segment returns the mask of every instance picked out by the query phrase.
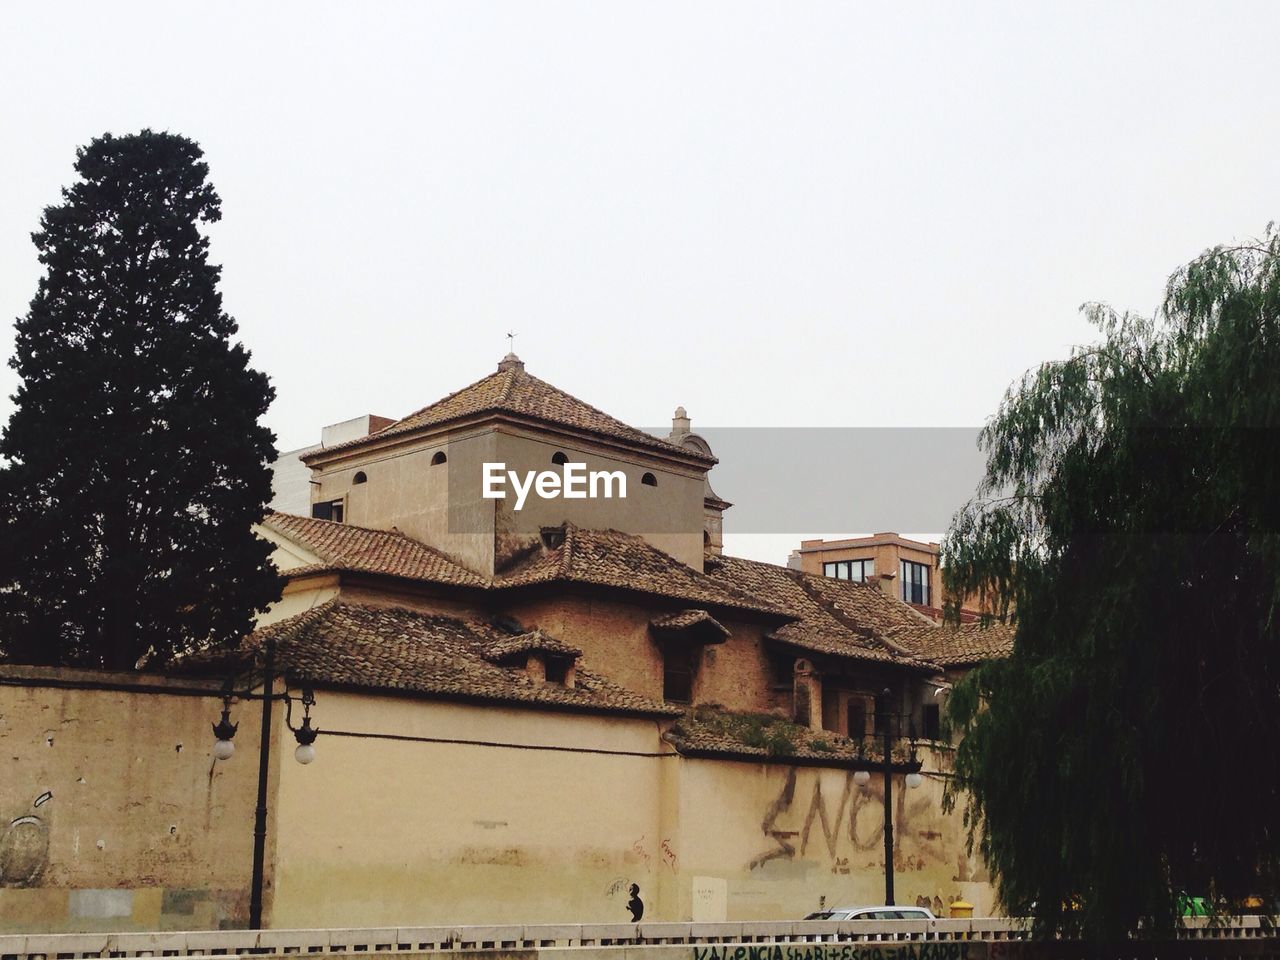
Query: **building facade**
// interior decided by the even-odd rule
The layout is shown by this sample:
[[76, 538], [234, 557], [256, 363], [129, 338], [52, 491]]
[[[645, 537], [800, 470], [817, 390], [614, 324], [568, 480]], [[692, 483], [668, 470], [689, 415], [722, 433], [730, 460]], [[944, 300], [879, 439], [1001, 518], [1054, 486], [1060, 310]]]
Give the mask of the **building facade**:
[[[229, 707], [242, 726], [230, 760], [209, 757], [222, 677], [251, 688], [270, 655], [282, 700], [270, 726], [269, 819], [263, 887], [266, 923], [286, 927], [626, 920], [630, 886], [639, 886], [647, 920], [786, 919], [832, 904], [881, 902], [884, 880], [884, 761], [894, 777], [894, 869], [900, 903], [970, 901], [984, 914], [996, 908], [981, 863], [968, 853], [960, 813], [941, 810], [949, 746], [938, 739], [938, 712], [950, 680], [976, 662], [1008, 652], [1005, 628], [943, 627], [877, 585], [722, 555], [725, 502], [710, 487], [715, 456], [679, 409], [667, 438], [641, 433], [530, 374], [509, 354], [494, 373], [402, 419], [305, 453], [310, 511], [270, 513], [259, 527], [288, 581], [282, 598], [235, 651], [197, 652], [170, 678], [186, 695], [150, 693], [164, 709], [130, 740], [110, 722], [83, 723], [109, 692], [82, 677], [71, 685], [0, 686], [0, 715], [9, 715], [19, 688], [34, 725], [0, 732], [33, 773], [7, 800], [14, 811], [46, 792], [42, 867], [16, 869], [0, 838], [0, 924], [30, 929], [98, 929], [115, 926], [245, 925], [257, 744], [251, 720], [261, 700], [238, 698]], [[577, 468], [625, 477], [626, 494], [592, 499], [485, 497], [485, 463], [567, 477]], [[314, 764], [289, 758], [304, 710], [319, 731]], [[57, 730], [58, 752], [40, 752], [44, 729]], [[181, 768], [172, 791], [156, 793], [168, 768]], [[203, 887], [183, 864], [212, 864]], [[120, 851], [114, 872], [91, 851]], [[185, 849], [176, 841], [197, 832], [204, 847]]]
[[790, 567], [815, 575], [875, 585], [888, 595], [908, 604], [935, 621], [942, 621], [948, 607], [953, 607], [962, 623], [974, 622], [990, 609], [976, 596], [966, 596], [957, 601], [945, 590], [941, 571], [939, 543], [906, 539], [893, 531], [868, 536], [833, 540], [813, 539], [802, 541], [799, 548], [792, 551], [788, 561]]

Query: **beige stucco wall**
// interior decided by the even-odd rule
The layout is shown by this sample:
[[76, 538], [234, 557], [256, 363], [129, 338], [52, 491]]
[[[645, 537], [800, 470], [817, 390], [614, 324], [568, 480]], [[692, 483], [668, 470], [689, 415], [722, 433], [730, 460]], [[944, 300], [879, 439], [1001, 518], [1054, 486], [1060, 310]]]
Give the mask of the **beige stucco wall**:
[[[655, 721], [510, 709], [321, 692], [313, 715], [320, 729], [503, 743], [505, 747], [322, 736], [317, 743], [319, 758], [307, 768], [292, 763], [283, 768], [279, 798], [278, 889], [271, 924], [278, 927], [404, 924], [625, 920], [626, 884], [637, 881], [656, 910], [672, 911], [673, 892], [653, 868], [661, 854], [663, 766], [677, 762], [659, 739]], [[541, 745], [581, 748], [595, 753], [525, 749]]]
[[[883, 895], [883, 841], [879, 778], [859, 789], [845, 770], [652, 756], [669, 752], [652, 721], [320, 693], [315, 716], [321, 728], [514, 745], [559, 745], [595, 752], [563, 752], [469, 743], [442, 743], [321, 736], [315, 765], [286, 765], [281, 778], [278, 889], [272, 923], [279, 926], [625, 921], [626, 887], [639, 884], [649, 920], [692, 919], [697, 891], [725, 885], [725, 919], [795, 919], [825, 903], [879, 903]], [[920, 895], [941, 906], [960, 896], [988, 914], [993, 899], [977, 864], [965, 854], [960, 814], [941, 814], [941, 780], [933, 776], [917, 791], [896, 783], [897, 902], [914, 904]]]
[[[497, 502], [496, 530], [506, 534], [537, 534], [541, 527], [557, 525], [567, 520], [587, 529], [613, 529], [639, 535], [682, 562], [700, 569], [703, 561], [703, 523], [705, 470], [677, 467], [668, 461], [636, 452], [623, 453], [605, 446], [569, 437], [551, 437], [546, 434], [505, 428], [499, 435], [495, 450], [499, 461], [522, 476], [528, 471], [561, 471], [550, 460], [556, 452], [564, 453], [570, 462], [585, 464], [585, 471], [618, 471], [626, 476], [626, 498], [566, 499], [562, 497], [542, 499], [531, 492], [520, 511], [515, 510], [514, 493]], [[644, 473], [653, 473], [656, 487], [641, 483]]]
[[[703, 760], [681, 761], [680, 824], [681, 869], [686, 875], [720, 878], [728, 885], [727, 919], [796, 919], [824, 904], [829, 907], [884, 903], [883, 778], [876, 774], [865, 788], [855, 784], [850, 771], [810, 767]], [[921, 788], [907, 790], [901, 777], [894, 778], [895, 902], [912, 905], [925, 896], [934, 907], [944, 907], [958, 897], [974, 904], [979, 917], [993, 913], [993, 897], [980, 864], [965, 853], [965, 835], [960, 813], [942, 814], [942, 778], [930, 774]], [[936, 770], [937, 757], [926, 756], [926, 770]], [[693, 886], [688, 882], [681, 887], [682, 899]]]
[[[349, 456], [313, 472], [312, 503], [343, 499], [345, 523], [379, 529], [397, 528], [403, 533], [447, 552], [472, 569], [485, 574], [492, 573], [494, 501], [482, 499], [479, 484], [472, 489], [458, 481], [461, 476], [479, 476], [482, 462], [495, 460], [495, 435], [492, 430], [479, 428], [402, 441], [391, 445], [352, 451]], [[353, 484], [356, 473], [364, 472], [366, 483]], [[432, 459], [443, 452], [447, 462], [432, 465]]]
[[[191, 682], [141, 678], [134, 675], [0, 666], [0, 752], [6, 763], [0, 783], [0, 929], [30, 931], [214, 928], [247, 924], [257, 767], [258, 713], [249, 704], [236, 705], [232, 718], [240, 724], [237, 756], [221, 764], [213, 761], [211, 725], [219, 719], [221, 704], [214, 690], [203, 696], [180, 695]], [[117, 684], [128, 690], [16, 685], [47, 682], [50, 677], [67, 684]]]
[[[550, 431], [533, 431], [509, 425], [457, 429], [369, 449], [358, 449], [313, 472], [312, 502], [343, 500], [345, 522], [378, 529], [396, 529], [446, 552], [480, 574], [491, 575], [504, 554], [543, 528], [568, 521], [592, 529], [610, 528], [640, 535], [683, 562], [701, 567], [705, 472], [657, 457]], [[532, 491], [518, 512], [510, 483], [504, 484], [505, 500], [483, 498], [483, 463], [502, 463], [522, 476], [529, 471], [559, 471], [550, 458], [560, 451], [572, 462], [586, 464], [586, 471], [622, 471], [626, 476], [626, 498], [542, 499]], [[654, 473], [658, 486], [645, 486], [640, 480], [645, 472]], [[433, 466], [432, 459], [443, 451], [448, 461]], [[354, 484], [356, 473], [364, 473], [367, 482]]]
[[[639, 884], [648, 919], [787, 919], [827, 904], [880, 902], [883, 880], [880, 783], [859, 789], [844, 770], [677, 757], [660, 736], [665, 721], [434, 701], [319, 690], [312, 718], [322, 732], [311, 766], [292, 761], [292, 739], [277, 724], [269, 806], [267, 923], [275, 928], [626, 920], [627, 888]], [[247, 912], [257, 751], [256, 704], [236, 704], [238, 753], [217, 765], [209, 754], [217, 696], [177, 696], [177, 682], [127, 678], [131, 690], [0, 686], [0, 744], [15, 761], [0, 791], [0, 929], [32, 931], [202, 928], [245, 925]], [[941, 814], [941, 780], [932, 776], [919, 791], [896, 790], [898, 903], [962, 897], [989, 913], [992, 895], [978, 864], [965, 854], [959, 814]]]

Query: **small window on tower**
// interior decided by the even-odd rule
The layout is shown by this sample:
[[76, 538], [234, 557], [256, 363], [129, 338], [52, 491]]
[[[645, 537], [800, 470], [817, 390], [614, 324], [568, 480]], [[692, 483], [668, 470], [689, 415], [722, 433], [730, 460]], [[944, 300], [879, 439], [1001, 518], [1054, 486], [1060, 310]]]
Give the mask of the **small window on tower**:
[[439, 465], [447, 462], [447, 456], [443, 451], [439, 451], [434, 454], [431, 460], [431, 465]]
[[568, 462], [568, 457], [562, 452], [558, 451], [552, 455], [551, 462], [555, 465], [562, 466]]
[[367, 482], [367, 477], [366, 473], [362, 471], [358, 471], [354, 476], [352, 481], [354, 485], [363, 484]]
[[312, 508], [312, 518], [327, 520], [342, 523], [344, 511], [342, 498], [332, 501], [313, 503]]
[[649, 486], [657, 486], [657, 480], [654, 474], [649, 472], [647, 472], [642, 475], [641, 484]]

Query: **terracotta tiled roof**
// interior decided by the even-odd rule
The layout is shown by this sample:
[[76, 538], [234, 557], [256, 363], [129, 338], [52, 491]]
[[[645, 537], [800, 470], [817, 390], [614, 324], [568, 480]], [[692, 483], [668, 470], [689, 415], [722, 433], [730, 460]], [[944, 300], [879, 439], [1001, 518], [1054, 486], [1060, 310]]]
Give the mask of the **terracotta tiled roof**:
[[263, 526], [297, 543], [321, 558], [321, 565], [286, 572], [291, 575], [318, 569], [328, 569], [370, 573], [459, 586], [484, 587], [487, 581], [435, 549], [397, 532], [369, 529], [342, 523], [272, 512], [263, 521]]
[[797, 619], [774, 630], [769, 636], [782, 643], [819, 653], [854, 659], [926, 668], [929, 667], [904, 647], [888, 639], [887, 634], [894, 628], [928, 625], [925, 618], [871, 586], [812, 575], [781, 566], [726, 556], [707, 556], [707, 573], [715, 579], [789, 613]]
[[676, 631], [683, 630], [696, 625], [704, 623], [722, 632], [727, 636], [729, 632], [705, 610], [695, 609], [689, 609], [666, 616], [657, 618], [650, 621], [650, 626], [659, 631]]
[[481, 654], [492, 662], [499, 662], [520, 654], [536, 651], [564, 657], [576, 658], [582, 656], [582, 651], [558, 640], [538, 630], [528, 632], [496, 640], [486, 645]]
[[[687, 713], [663, 735], [680, 753], [693, 756], [749, 757], [783, 763], [808, 762], [824, 765], [863, 768], [882, 762], [882, 748], [876, 737], [865, 742], [848, 738], [830, 731], [817, 731], [768, 714], [739, 713], [701, 706]], [[906, 764], [909, 759], [909, 747], [896, 741], [890, 751], [893, 764]]]
[[335, 600], [254, 632], [243, 641], [237, 654], [240, 661], [259, 657], [268, 636], [276, 640], [278, 665], [293, 684], [390, 691], [584, 710], [598, 710], [653, 715], [675, 715], [679, 710], [632, 692], [578, 665], [574, 687], [535, 682], [521, 669], [502, 668], [486, 659], [486, 650], [510, 637], [497, 627], [478, 621], [427, 615], [403, 609], [358, 604]]
[[[786, 615], [766, 600], [688, 566], [648, 543], [642, 537], [613, 530], [589, 530], [568, 523], [544, 532], [543, 543], [519, 558], [495, 579], [495, 587], [511, 587], [550, 582], [572, 582], [629, 590], [710, 606]], [[554, 534], [553, 546], [547, 546], [549, 534]]]
[[303, 457], [304, 461], [334, 450], [348, 448], [430, 427], [434, 427], [484, 414], [506, 413], [552, 425], [566, 426], [576, 430], [692, 459], [711, 465], [717, 460], [695, 449], [678, 446], [625, 424], [592, 406], [526, 372], [519, 361], [503, 362], [498, 371], [409, 415], [378, 432]]
[[990, 623], [972, 622], [931, 627], [903, 627], [889, 634], [892, 641], [912, 651], [915, 655], [943, 666], [964, 666], [1007, 657], [1012, 653], [1015, 631], [1011, 624], [995, 622]]

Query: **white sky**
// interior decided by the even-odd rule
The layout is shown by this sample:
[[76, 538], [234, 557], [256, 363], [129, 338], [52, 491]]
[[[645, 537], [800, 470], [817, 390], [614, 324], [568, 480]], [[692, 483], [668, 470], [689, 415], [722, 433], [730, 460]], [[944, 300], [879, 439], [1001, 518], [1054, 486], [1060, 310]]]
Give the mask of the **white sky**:
[[[981, 423], [1015, 376], [1091, 336], [1076, 307], [1091, 298], [1150, 313], [1168, 272], [1205, 246], [1257, 234], [1280, 213], [1280, 95], [1275, 56], [1280, 3], [1151, 3], [544, 3], [63, 4], [43, 1], [4, 5], [0, 24], [0, 354], [11, 354], [10, 319], [24, 312], [39, 273], [29, 233], [71, 175], [75, 147], [102, 133], [168, 128], [201, 142], [225, 208], [213, 245], [227, 307], [279, 396], [268, 418], [283, 450], [314, 442], [321, 425], [366, 412], [399, 416], [492, 371], [513, 328], [528, 370], [638, 426], [664, 425], [679, 403], [703, 426], [861, 425], [958, 426]], [[736, 551], [781, 560], [791, 539], [738, 544]], [[15, 376], [0, 370], [0, 417], [7, 420]]]

